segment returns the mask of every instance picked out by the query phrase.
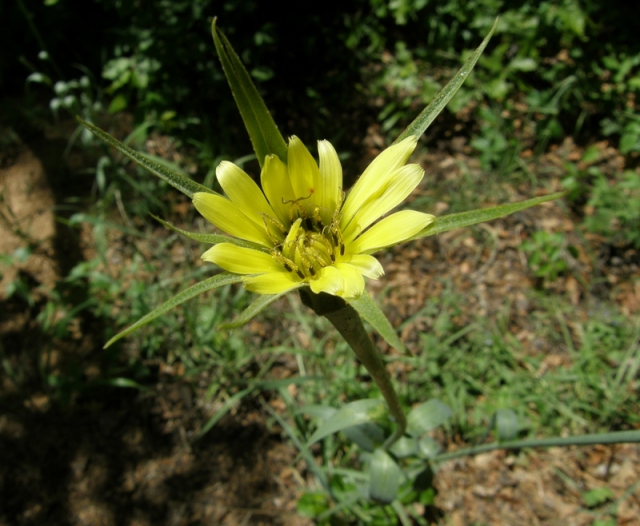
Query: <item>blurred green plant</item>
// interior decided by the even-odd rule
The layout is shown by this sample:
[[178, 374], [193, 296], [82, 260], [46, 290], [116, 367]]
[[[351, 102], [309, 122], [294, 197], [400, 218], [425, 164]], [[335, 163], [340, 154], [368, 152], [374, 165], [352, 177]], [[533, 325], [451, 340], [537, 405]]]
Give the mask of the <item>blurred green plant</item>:
[[570, 268], [572, 262], [578, 255], [577, 249], [567, 243], [566, 236], [558, 232], [536, 231], [531, 238], [523, 242], [521, 246], [522, 250], [528, 254], [528, 262], [534, 271], [535, 276], [547, 280], [552, 281]]

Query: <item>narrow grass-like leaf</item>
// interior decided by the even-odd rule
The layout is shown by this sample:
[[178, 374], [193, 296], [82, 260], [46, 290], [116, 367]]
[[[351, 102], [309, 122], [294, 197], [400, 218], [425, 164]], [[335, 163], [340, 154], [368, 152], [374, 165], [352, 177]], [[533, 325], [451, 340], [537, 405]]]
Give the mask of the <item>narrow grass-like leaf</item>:
[[402, 353], [406, 356], [413, 356], [401, 341], [388, 319], [380, 309], [368, 293], [365, 291], [359, 298], [349, 300], [349, 304], [353, 306], [356, 311], [384, 338], [387, 343]]
[[258, 295], [246, 309], [232, 321], [223, 323], [219, 325], [219, 329], [223, 329], [223, 330], [236, 328], [246, 324], [255, 316], [266, 307], [289, 292], [294, 289], [290, 289], [275, 295]]
[[377, 449], [371, 456], [369, 468], [369, 496], [371, 499], [381, 503], [388, 504], [395, 500], [403, 476], [400, 468], [387, 452], [382, 449]]
[[105, 344], [104, 348], [108, 347], [123, 337], [143, 326], [180, 304], [196, 296], [209, 290], [233, 283], [241, 281], [242, 277], [238, 275], [223, 273], [204, 280], [196, 284], [181, 292], [146, 315], [129, 327], [112, 338]]
[[218, 411], [209, 419], [196, 436], [196, 440], [199, 439], [214, 427], [229, 411], [237, 403], [245, 396], [251, 393], [254, 389], [254, 387], [250, 387], [236, 393], [228, 399]]
[[254, 243], [236, 238], [217, 234], [195, 233], [184, 230], [177, 227], [150, 213], [152, 217], [166, 227], [190, 239], [203, 243], [214, 244], [214, 245], [222, 242], [235, 244], [235, 245], [247, 248], [268, 252], [266, 248]]
[[432, 399], [411, 410], [407, 417], [407, 432], [412, 436], [417, 437], [445, 423], [450, 417], [452, 413], [451, 409], [445, 404], [435, 399]]
[[215, 46], [228, 82], [250, 138], [260, 166], [263, 166], [267, 155], [276, 154], [283, 162], [287, 163], [287, 146], [263, 100], [252, 81], [250, 76], [226, 37], [216, 26], [215, 17], [212, 24], [212, 32]]
[[510, 409], [498, 409], [496, 412], [496, 430], [499, 441], [511, 440], [517, 436], [518, 430], [518, 419], [516, 413]]
[[325, 473], [318, 466], [313, 455], [306, 444], [300, 440], [299, 435], [269, 404], [262, 402], [262, 406], [270, 413], [286, 433], [307, 463], [308, 468], [313, 472], [328, 494], [332, 494], [332, 491]]
[[252, 381], [251, 385], [264, 390], [270, 390], [284, 388], [288, 387], [290, 385], [295, 385], [304, 384], [310, 382], [324, 382], [324, 377], [317, 377], [305, 376], [303, 377], [294, 377], [281, 380], [262, 380]]
[[500, 449], [516, 449], [542, 447], [559, 447], [625, 443], [640, 443], [640, 430], [632, 430], [564, 437], [555, 437], [512, 441], [508, 442], [485, 444], [438, 455], [432, 460], [440, 462], [464, 456], [473, 455]]
[[433, 223], [409, 239], [416, 239], [442, 233], [453, 229], [466, 227], [471, 225], [496, 219], [564, 196], [564, 192], [560, 192], [513, 203], [438, 217]]
[[118, 151], [150, 172], [171, 185], [192, 199], [194, 193], [200, 192], [204, 192], [216, 194], [214, 191], [154, 161], [143, 154], [127, 146], [96, 126], [86, 121], [79, 117], [75, 118], [84, 126], [106, 143], [118, 150]]
[[308, 442], [309, 445], [331, 434], [345, 429], [352, 426], [359, 424], [378, 421], [386, 416], [386, 410], [384, 402], [379, 399], [366, 399], [353, 402], [344, 406], [320, 425], [316, 431], [311, 437]]
[[492, 28], [481, 44], [447, 85], [443, 89], [438, 92], [430, 103], [418, 116], [396, 139], [393, 144], [398, 143], [410, 135], [420, 137], [430, 125], [437, 116], [447, 105], [467, 78], [477, 62], [491, 38], [498, 24], [497, 18]]

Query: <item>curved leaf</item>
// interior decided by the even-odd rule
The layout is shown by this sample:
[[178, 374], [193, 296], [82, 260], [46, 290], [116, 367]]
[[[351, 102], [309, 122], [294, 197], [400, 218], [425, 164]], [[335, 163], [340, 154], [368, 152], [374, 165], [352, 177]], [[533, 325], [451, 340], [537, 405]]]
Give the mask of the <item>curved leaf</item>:
[[309, 445], [335, 432], [360, 424], [378, 421], [386, 416], [386, 409], [383, 400], [377, 399], [363, 399], [347, 404], [337, 411], [325, 421], [320, 426], [310, 438], [307, 444]]
[[445, 423], [450, 418], [452, 411], [447, 405], [435, 399], [432, 399], [411, 410], [407, 417], [407, 433], [413, 436], [417, 437]]
[[369, 468], [369, 497], [373, 500], [386, 504], [388, 504], [395, 500], [403, 477], [401, 469], [389, 454], [382, 449], [377, 449], [371, 456]]
[[180, 304], [206, 291], [232, 283], [240, 282], [243, 278], [239, 275], [223, 273], [212, 277], [198, 283], [181, 292], [140, 319], [132, 325], [109, 340], [104, 346], [105, 349], [120, 339], [148, 323]]
[[349, 300], [349, 304], [353, 306], [356, 311], [384, 338], [387, 343], [407, 356], [413, 356], [401, 341], [388, 319], [380, 309], [368, 293], [365, 291], [359, 298]]
[[143, 154], [127, 146], [96, 126], [88, 122], [77, 116], [77, 121], [97, 136], [103, 141], [116, 149], [121, 153], [147, 170], [191, 198], [193, 194], [198, 192], [217, 193], [212, 190], [150, 159]]

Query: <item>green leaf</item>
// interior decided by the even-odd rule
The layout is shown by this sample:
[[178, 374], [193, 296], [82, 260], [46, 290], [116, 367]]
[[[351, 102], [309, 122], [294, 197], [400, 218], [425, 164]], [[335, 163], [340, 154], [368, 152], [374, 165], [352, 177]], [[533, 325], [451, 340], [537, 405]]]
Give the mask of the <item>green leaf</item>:
[[224, 273], [212, 277], [198, 283], [181, 292], [140, 319], [132, 325], [109, 340], [104, 347], [105, 349], [120, 339], [141, 327], [147, 324], [178, 305], [196, 296], [209, 290], [229, 284], [238, 282], [242, 280], [242, 276]]
[[301, 514], [307, 517], [314, 518], [318, 517], [321, 514], [329, 509], [329, 502], [326, 494], [319, 492], [312, 493], [306, 493], [301, 496], [297, 503], [297, 511]]
[[218, 328], [223, 330], [236, 328], [246, 324], [247, 323], [262, 310], [269, 305], [289, 292], [295, 289], [289, 289], [286, 291], [272, 295], [258, 295], [254, 301], [239, 315], [234, 320], [220, 324]]
[[402, 471], [396, 463], [387, 452], [382, 449], [377, 449], [371, 456], [369, 468], [369, 495], [370, 499], [386, 504], [388, 504], [395, 500], [403, 477]]
[[222, 243], [222, 242], [235, 244], [235, 245], [256, 250], [267, 251], [264, 247], [254, 243], [236, 238], [217, 234], [195, 233], [184, 230], [177, 227], [152, 214], [150, 214], [153, 218], [159, 222], [164, 226], [188, 238], [202, 243], [215, 244]]
[[418, 451], [418, 441], [414, 438], [404, 436], [399, 439], [391, 446], [390, 450], [396, 457], [400, 458], [404, 458], [408, 457], [415, 456]]
[[[374, 423], [366, 422], [361, 424], [355, 425], [342, 429], [342, 431], [351, 441], [355, 443], [364, 450], [372, 452], [384, 442], [384, 433], [382, 429]], [[338, 410], [330, 406], [320, 405], [307, 405], [300, 409], [300, 413], [309, 415], [320, 419], [321, 420], [326, 420], [333, 416]]]
[[560, 192], [523, 201], [482, 209], [470, 211], [438, 217], [433, 223], [409, 239], [416, 239], [442, 233], [453, 229], [465, 227], [479, 223], [488, 221], [502, 217], [564, 196], [565, 192]]
[[424, 436], [420, 438], [418, 445], [420, 454], [420, 455], [426, 458], [433, 458], [439, 454], [443, 447], [435, 440], [428, 436]]
[[101, 129], [77, 116], [77, 121], [97, 136], [103, 141], [118, 150], [118, 151], [150, 172], [171, 185], [192, 199], [194, 193], [200, 192], [204, 192], [216, 194], [214, 191], [150, 159], [142, 153], [136, 151], [122, 143]]
[[232, 408], [245, 396], [251, 393], [254, 389], [254, 387], [250, 387], [236, 393], [228, 399], [220, 409], [209, 419], [196, 436], [196, 440], [202, 437], [222, 419], [229, 411]]
[[499, 441], [511, 440], [517, 436], [518, 430], [518, 418], [514, 411], [510, 409], [498, 409], [496, 412], [496, 429]]
[[431, 430], [438, 427], [443, 424], [450, 418], [452, 411], [447, 405], [435, 399], [432, 399], [411, 410], [407, 417], [407, 433], [415, 437], [418, 437]]
[[347, 404], [337, 411], [325, 421], [318, 428], [308, 441], [308, 446], [329, 435], [355, 425], [378, 421], [386, 416], [386, 410], [384, 402], [379, 399], [363, 399]]
[[596, 488], [586, 492], [582, 495], [583, 501], [587, 507], [595, 507], [599, 505], [603, 504], [609, 500], [614, 500], [614, 496], [612, 490], [605, 486], [605, 487]]
[[341, 431], [353, 442], [365, 451], [373, 451], [385, 441], [384, 432], [380, 426], [370, 422], [366, 422], [358, 425], [347, 427]]
[[349, 300], [349, 304], [353, 306], [356, 311], [384, 338], [387, 343], [407, 356], [412, 356], [411, 352], [407, 349], [401, 341], [396, 332], [387, 318], [374, 301], [369, 294], [365, 291], [359, 298], [355, 299]]
[[287, 163], [287, 146], [268, 110], [263, 100], [252, 81], [250, 76], [226, 37], [216, 26], [215, 17], [212, 24], [212, 32], [215, 46], [228, 82], [250, 138], [256, 155], [261, 167], [264, 165], [265, 157], [271, 154], [277, 155], [283, 162]]
[[418, 116], [396, 139], [393, 144], [398, 143], [410, 135], [420, 137], [450, 101], [467, 78], [490, 40], [498, 24], [497, 18], [492, 28], [481, 44], [447, 85], [437, 93], [431, 102]]

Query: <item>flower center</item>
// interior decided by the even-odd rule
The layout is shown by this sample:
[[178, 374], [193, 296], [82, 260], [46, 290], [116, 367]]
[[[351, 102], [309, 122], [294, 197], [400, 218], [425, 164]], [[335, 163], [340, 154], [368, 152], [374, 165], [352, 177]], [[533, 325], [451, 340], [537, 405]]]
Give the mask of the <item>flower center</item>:
[[315, 277], [322, 268], [333, 265], [345, 252], [344, 239], [339, 225], [340, 217], [339, 211], [335, 212], [330, 224], [325, 225], [319, 216], [319, 209], [315, 209], [312, 216], [301, 210], [287, 233], [283, 242], [274, 246], [271, 252], [273, 257], [289, 272], [294, 272], [303, 280]]

